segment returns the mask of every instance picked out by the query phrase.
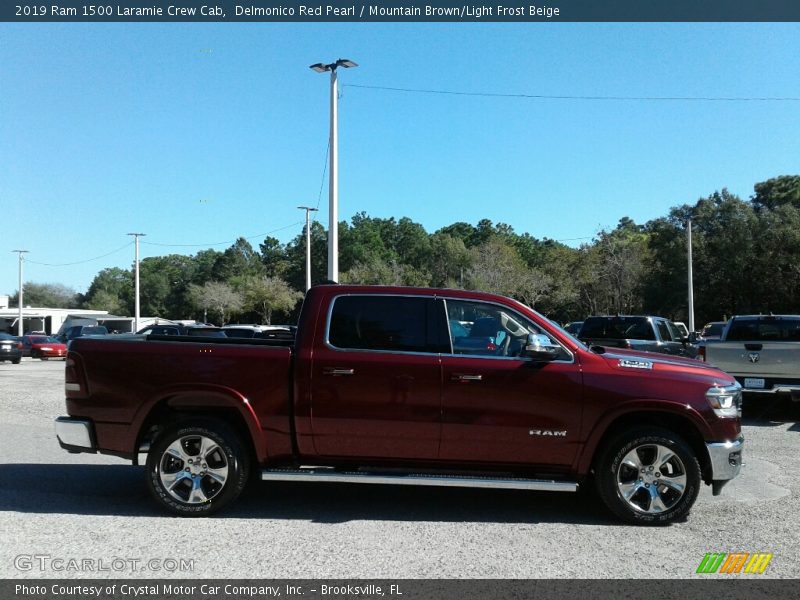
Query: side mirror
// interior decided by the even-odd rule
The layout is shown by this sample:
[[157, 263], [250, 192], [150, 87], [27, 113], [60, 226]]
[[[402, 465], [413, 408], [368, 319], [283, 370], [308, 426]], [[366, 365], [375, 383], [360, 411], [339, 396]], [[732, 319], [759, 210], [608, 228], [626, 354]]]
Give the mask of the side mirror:
[[696, 343], [698, 340], [698, 332], [694, 331], [689, 334], [688, 338], [688, 342], [691, 343]]
[[524, 351], [524, 356], [537, 361], [552, 361], [561, 356], [561, 347], [553, 344], [547, 336], [536, 334], [528, 334], [527, 341]]

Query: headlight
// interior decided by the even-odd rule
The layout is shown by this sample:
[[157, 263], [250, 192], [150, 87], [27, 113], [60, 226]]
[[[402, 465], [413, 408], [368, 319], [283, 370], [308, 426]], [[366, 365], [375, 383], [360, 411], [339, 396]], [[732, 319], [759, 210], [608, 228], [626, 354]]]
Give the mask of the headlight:
[[722, 387], [716, 385], [710, 388], [706, 393], [706, 398], [717, 416], [721, 418], [732, 418], [741, 416], [741, 408], [742, 400], [741, 387], [738, 382], [733, 385]]

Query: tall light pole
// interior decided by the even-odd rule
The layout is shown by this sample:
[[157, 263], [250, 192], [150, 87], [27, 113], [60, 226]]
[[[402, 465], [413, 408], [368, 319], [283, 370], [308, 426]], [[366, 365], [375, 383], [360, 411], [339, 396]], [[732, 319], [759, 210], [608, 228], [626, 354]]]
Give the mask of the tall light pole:
[[695, 331], [694, 312], [693, 284], [692, 245], [692, 220], [688, 218], [687, 226], [688, 270], [688, 305], [689, 331], [691, 332]]
[[128, 233], [129, 236], [134, 236], [135, 240], [135, 326], [134, 333], [138, 332], [140, 328], [140, 286], [139, 263], [140, 265], [139, 256], [139, 237], [147, 235], [143, 233]]
[[310, 212], [315, 212], [319, 210], [316, 208], [304, 206], [298, 206], [297, 208], [306, 211], [306, 286], [306, 291], [310, 290], [311, 284], [311, 242], [310, 219]]
[[328, 244], [328, 280], [333, 281], [338, 281], [338, 104], [337, 71], [338, 67], [350, 68], [359, 66], [355, 62], [348, 59], [339, 59], [335, 62], [330, 64], [317, 63], [309, 67], [319, 73], [330, 71], [331, 75], [330, 106], [330, 163], [329, 186], [329, 221]]
[[20, 337], [24, 335], [23, 320], [23, 270], [24, 254], [29, 252], [26, 250], [13, 250], [12, 252], [18, 253], [18, 259], [19, 263], [18, 270], [19, 283], [18, 292], [18, 334]]

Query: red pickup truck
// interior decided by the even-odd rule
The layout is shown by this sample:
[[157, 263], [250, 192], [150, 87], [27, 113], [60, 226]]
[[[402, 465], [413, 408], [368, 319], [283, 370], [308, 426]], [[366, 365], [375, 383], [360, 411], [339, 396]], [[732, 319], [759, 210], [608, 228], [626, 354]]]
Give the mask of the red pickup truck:
[[55, 420], [60, 446], [71, 452], [100, 452], [137, 460], [146, 453], [147, 484], [155, 499], [171, 512], [187, 516], [204, 516], [233, 502], [250, 479], [504, 488], [574, 492], [584, 483], [593, 482], [606, 506], [622, 519], [641, 524], [671, 522], [686, 516], [695, 501], [702, 482], [712, 485], [715, 496], [741, 469], [740, 387], [731, 376], [696, 360], [585, 345], [536, 312], [512, 299], [476, 291], [321, 284], [307, 292], [294, 340], [233, 339], [151, 335], [73, 340], [66, 362], [66, 416]]

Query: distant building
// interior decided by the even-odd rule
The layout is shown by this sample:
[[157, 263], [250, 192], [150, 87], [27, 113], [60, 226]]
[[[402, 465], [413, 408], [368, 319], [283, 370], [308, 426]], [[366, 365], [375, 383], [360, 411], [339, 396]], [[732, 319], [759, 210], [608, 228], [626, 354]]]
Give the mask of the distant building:
[[[67, 322], [78, 321], [82, 324], [89, 323], [106, 326], [110, 331], [123, 332], [132, 332], [134, 325], [134, 318], [109, 315], [108, 311], [56, 308], [42, 308], [24, 307], [23, 312], [23, 332], [29, 332], [36, 331], [45, 333], [49, 335], [58, 333]], [[18, 322], [19, 312], [17, 308], [8, 308], [7, 296], [0, 296], [0, 331], [16, 335], [18, 331]], [[5, 306], [3, 306], [2, 298], [6, 299]]]

